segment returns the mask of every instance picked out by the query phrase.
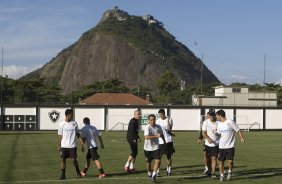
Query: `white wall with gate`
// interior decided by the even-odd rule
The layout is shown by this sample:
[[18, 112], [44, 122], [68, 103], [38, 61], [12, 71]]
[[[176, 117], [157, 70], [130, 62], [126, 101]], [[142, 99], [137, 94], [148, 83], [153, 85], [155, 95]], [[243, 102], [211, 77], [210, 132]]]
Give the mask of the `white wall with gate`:
[[[127, 130], [127, 126], [130, 120], [133, 116], [134, 110], [139, 109], [142, 115], [141, 122], [140, 120], [142, 130], [147, 122], [147, 116], [150, 114], [154, 114], [158, 117], [158, 110], [163, 107], [173, 120], [174, 124], [173, 130], [194, 131], [200, 129], [201, 116], [203, 116], [211, 107], [172, 106], [125, 106], [83, 106], [75, 105], [77, 106], [72, 106], [74, 113], [74, 118], [78, 123], [80, 129], [83, 125], [82, 121], [84, 117], [89, 117], [92, 124], [96, 126], [99, 130]], [[5, 105], [1, 110], [3, 116], [0, 130], [8, 130], [12, 131], [19, 130], [57, 130], [59, 122], [63, 121], [65, 117], [65, 110], [71, 106], [38, 106], [30, 107], [32, 106], [25, 107], [21, 106], [17, 107], [15, 105], [11, 107]], [[282, 108], [235, 107], [233, 108], [227, 107], [223, 108], [226, 113], [227, 118], [234, 119], [240, 128], [248, 130], [248, 129], [255, 130], [261, 129], [266, 130], [282, 130], [282, 121], [280, 117], [282, 113]], [[219, 110], [220, 108], [214, 106], [215, 110]], [[14, 125], [18, 126], [16, 129]]]

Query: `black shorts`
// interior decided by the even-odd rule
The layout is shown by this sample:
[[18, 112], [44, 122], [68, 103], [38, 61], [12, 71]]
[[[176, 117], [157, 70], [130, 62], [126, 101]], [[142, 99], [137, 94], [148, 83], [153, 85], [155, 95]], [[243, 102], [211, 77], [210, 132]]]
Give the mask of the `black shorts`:
[[207, 157], [218, 157], [219, 147], [218, 146], [212, 147], [205, 145], [205, 148]]
[[89, 159], [87, 160], [92, 159], [94, 162], [94, 160], [98, 160], [100, 157], [97, 152], [98, 147], [93, 148], [89, 149], [88, 148], [87, 156], [86, 154], [86, 159]]
[[132, 157], [135, 158], [136, 158], [136, 157], [138, 153], [138, 144], [136, 143], [134, 144], [130, 144], [131, 154]]
[[169, 143], [161, 144], [159, 145], [160, 149], [160, 153], [161, 155], [165, 154], [170, 157], [174, 152], [175, 154], [175, 148], [174, 150], [173, 142], [167, 142]]
[[77, 149], [76, 147], [74, 148], [61, 148], [61, 152], [60, 154], [62, 159], [71, 158], [77, 158]]
[[219, 161], [232, 160], [234, 159], [235, 152], [235, 148], [233, 147], [234, 148], [224, 149], [219, 149], [218, 159]]
[[151, 163], [152, 161], [152, 160], [156, 159], [160, 159], [160, 150], [158, 149], [153, 151], [148, 151], [144, 150], [145, 159], [147, 163]]

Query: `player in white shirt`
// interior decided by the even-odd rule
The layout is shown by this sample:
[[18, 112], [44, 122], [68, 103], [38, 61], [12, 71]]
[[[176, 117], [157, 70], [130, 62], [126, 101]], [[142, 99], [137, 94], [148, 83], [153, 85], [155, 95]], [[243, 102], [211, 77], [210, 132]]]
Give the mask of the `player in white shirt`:
[[[167, 176], [170, 176], [171, 174], [172, 160], [171, 156], [175, 151], [173, 144], [173, 140], [172, 136], [174, 136], [173, 132], [172, 134], [173, 120], [165, 115], [165, 110], [163, 109], [159, 109], [158, 113], [160, 117], [160, 118], [157, 119], [156, 124], [160, 125], [162, 128], [163, 133], [165, 140], [166, 144], [162, 139], [163, 138], [159, 138], [160, 153], [160, 163], [163, 155], [165, 154], [167, 157]], [[157, 176], [159, 176], [159, 169], [158, 167]]]
[[217, 127], [218, 122], [216, 120], [215, 113], [211, 114], [209, 114], [209, 118], [204, 121], [202, 127], [202, 134], [205, 139], [205, 147], [206, 155], [208, 170], [209, 174], [212, 179], [215, 178], [216, 178], [215, 172], [216, 168], [217, 160], [219, 148], [218, 146], [219, 142], [219, 137], [220, 136], [216, 135]]
[[[205, 121], [210, 119], [211, 115], [214, 116], [215, 116], [215, 110], [213, 109], [209, 109], [209, 110], [206, 115], [205, 118], [205, 119], [204, 121], [202, 116], [201, 119], [201, 123], [200, 134], [198, 140], [198, 144], [201, 144], [204, 137], [203, 136], [202, 126], [204, 122]], [[207, 154], [205, 146], [205, 141], [203, 141], [204, 145], [203, 143], [203, 160], [205, 165], [205, 169], [204, 170], [203, 175], [205, 175], [209, 176], [210, 174], [207, 161], [208, 161]]]
[[[158, 125], [154, 122], [156, 122], [156, 118], [155, 115], [151, 114], [148, 116], [149, 124], [145, 126], [144, 133], [144, 151], [146, 163], [146, 167], [148, 174], [148, 175], [151, 180], [151, 181], [156, 182], [156, 174], [158, 167], [159, 169], [160, 159], [159, 140], [159, 139], [161, 136], [165, 142], [163, 135], [162, 128]], [[151, 173], [151, 163], [154, 159], [155, 160], [153, 169], [153, 173]]]
[[73, 120], [73, 112], [70, 108], [65, 111], [65, 120], [59, 124], [58, 135], [58, 143], [57, 148], [60, 153], [61, 157], [61, 175], [60, 180], [61, 180], [65, 179], [66, 161], [67, 158], [72, 158], [73, 160], [73, 165], [75, 166], [77, 175], [79, 177], [81, 177], [79, 168], [77, 160], [77, 149], [75, 139], [76, 135], [80, 141], [83, 147], [83, 143], [80, 135], [78, 131], [78, 126], [77, 122]]
[[[82, 176], [85, 176], [88, 169], [89, 169], [90, 165], [90, 159], [92, 159], [96, 165], [99, 171], [99, 178], [101, 178], [105, 177], [105, 173], [103, 169], [102, 164], [99, 159], [100, 157], [97, 152], [98, 147], [96, 138], [98, 137], [98, 138], [100, 142], [100, 146], [103, 150], [104, 148], [104, 146], [101, 134], [94, 125], [90, 125], [90, 120], [87, 116], [83, 119], [83, 123], [86, 125], [81, 129], [83, 143], [87, 142], [88, 151], [86, 157], [86, 163], [84, 169], [81, 173]], [[82, 147], [83, 151], [85, 150]]]
[[235, 132], [238, 132], [240, 137], [241, 143], [245, 142], [243, 135], [238, 126], [233, 120], [226, 119], [225, 112], [222, 110], [220, 110], [216, 112], [216, 117], [218, 121], [218, 125], [217, 134], [220, 135], [219, 144], [219, 153], [218, 158], [219, 162], [220, 178], [221, 183], [224, 179], [224, 161], [227, 160], [229, 170], [228, 171], [227, 180], [231, 179], [233, 164], [234, 157], [235, 153]]

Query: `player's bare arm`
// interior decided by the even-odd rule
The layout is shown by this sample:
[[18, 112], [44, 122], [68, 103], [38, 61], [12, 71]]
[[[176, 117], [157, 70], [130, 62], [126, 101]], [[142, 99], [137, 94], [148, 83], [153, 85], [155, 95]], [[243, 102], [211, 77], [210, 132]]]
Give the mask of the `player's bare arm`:
[[238, 132], [240, 137], [241, 143], [245, 143], [245, 140], [242, 132], [239, 130]]
[[62, 135], [58, 135], [58, 139], [57, 148], [58, 151], [61, 151], [61, 145]]

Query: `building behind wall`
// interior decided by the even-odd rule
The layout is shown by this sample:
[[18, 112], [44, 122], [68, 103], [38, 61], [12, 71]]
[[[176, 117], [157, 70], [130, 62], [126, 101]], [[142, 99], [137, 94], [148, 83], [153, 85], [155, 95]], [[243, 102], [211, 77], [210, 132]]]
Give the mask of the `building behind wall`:
[[222, 86], [216, 86], [215, 88], [214, 86], [215, 95], [213, 96], [193, 95], [192, 98], [193, 105], [202, 106], [257, 106], [276, 107], [277, 105], [277, 93], [275, 92], [250, 92], [248, 88], [249, 87], [242, 87]]

